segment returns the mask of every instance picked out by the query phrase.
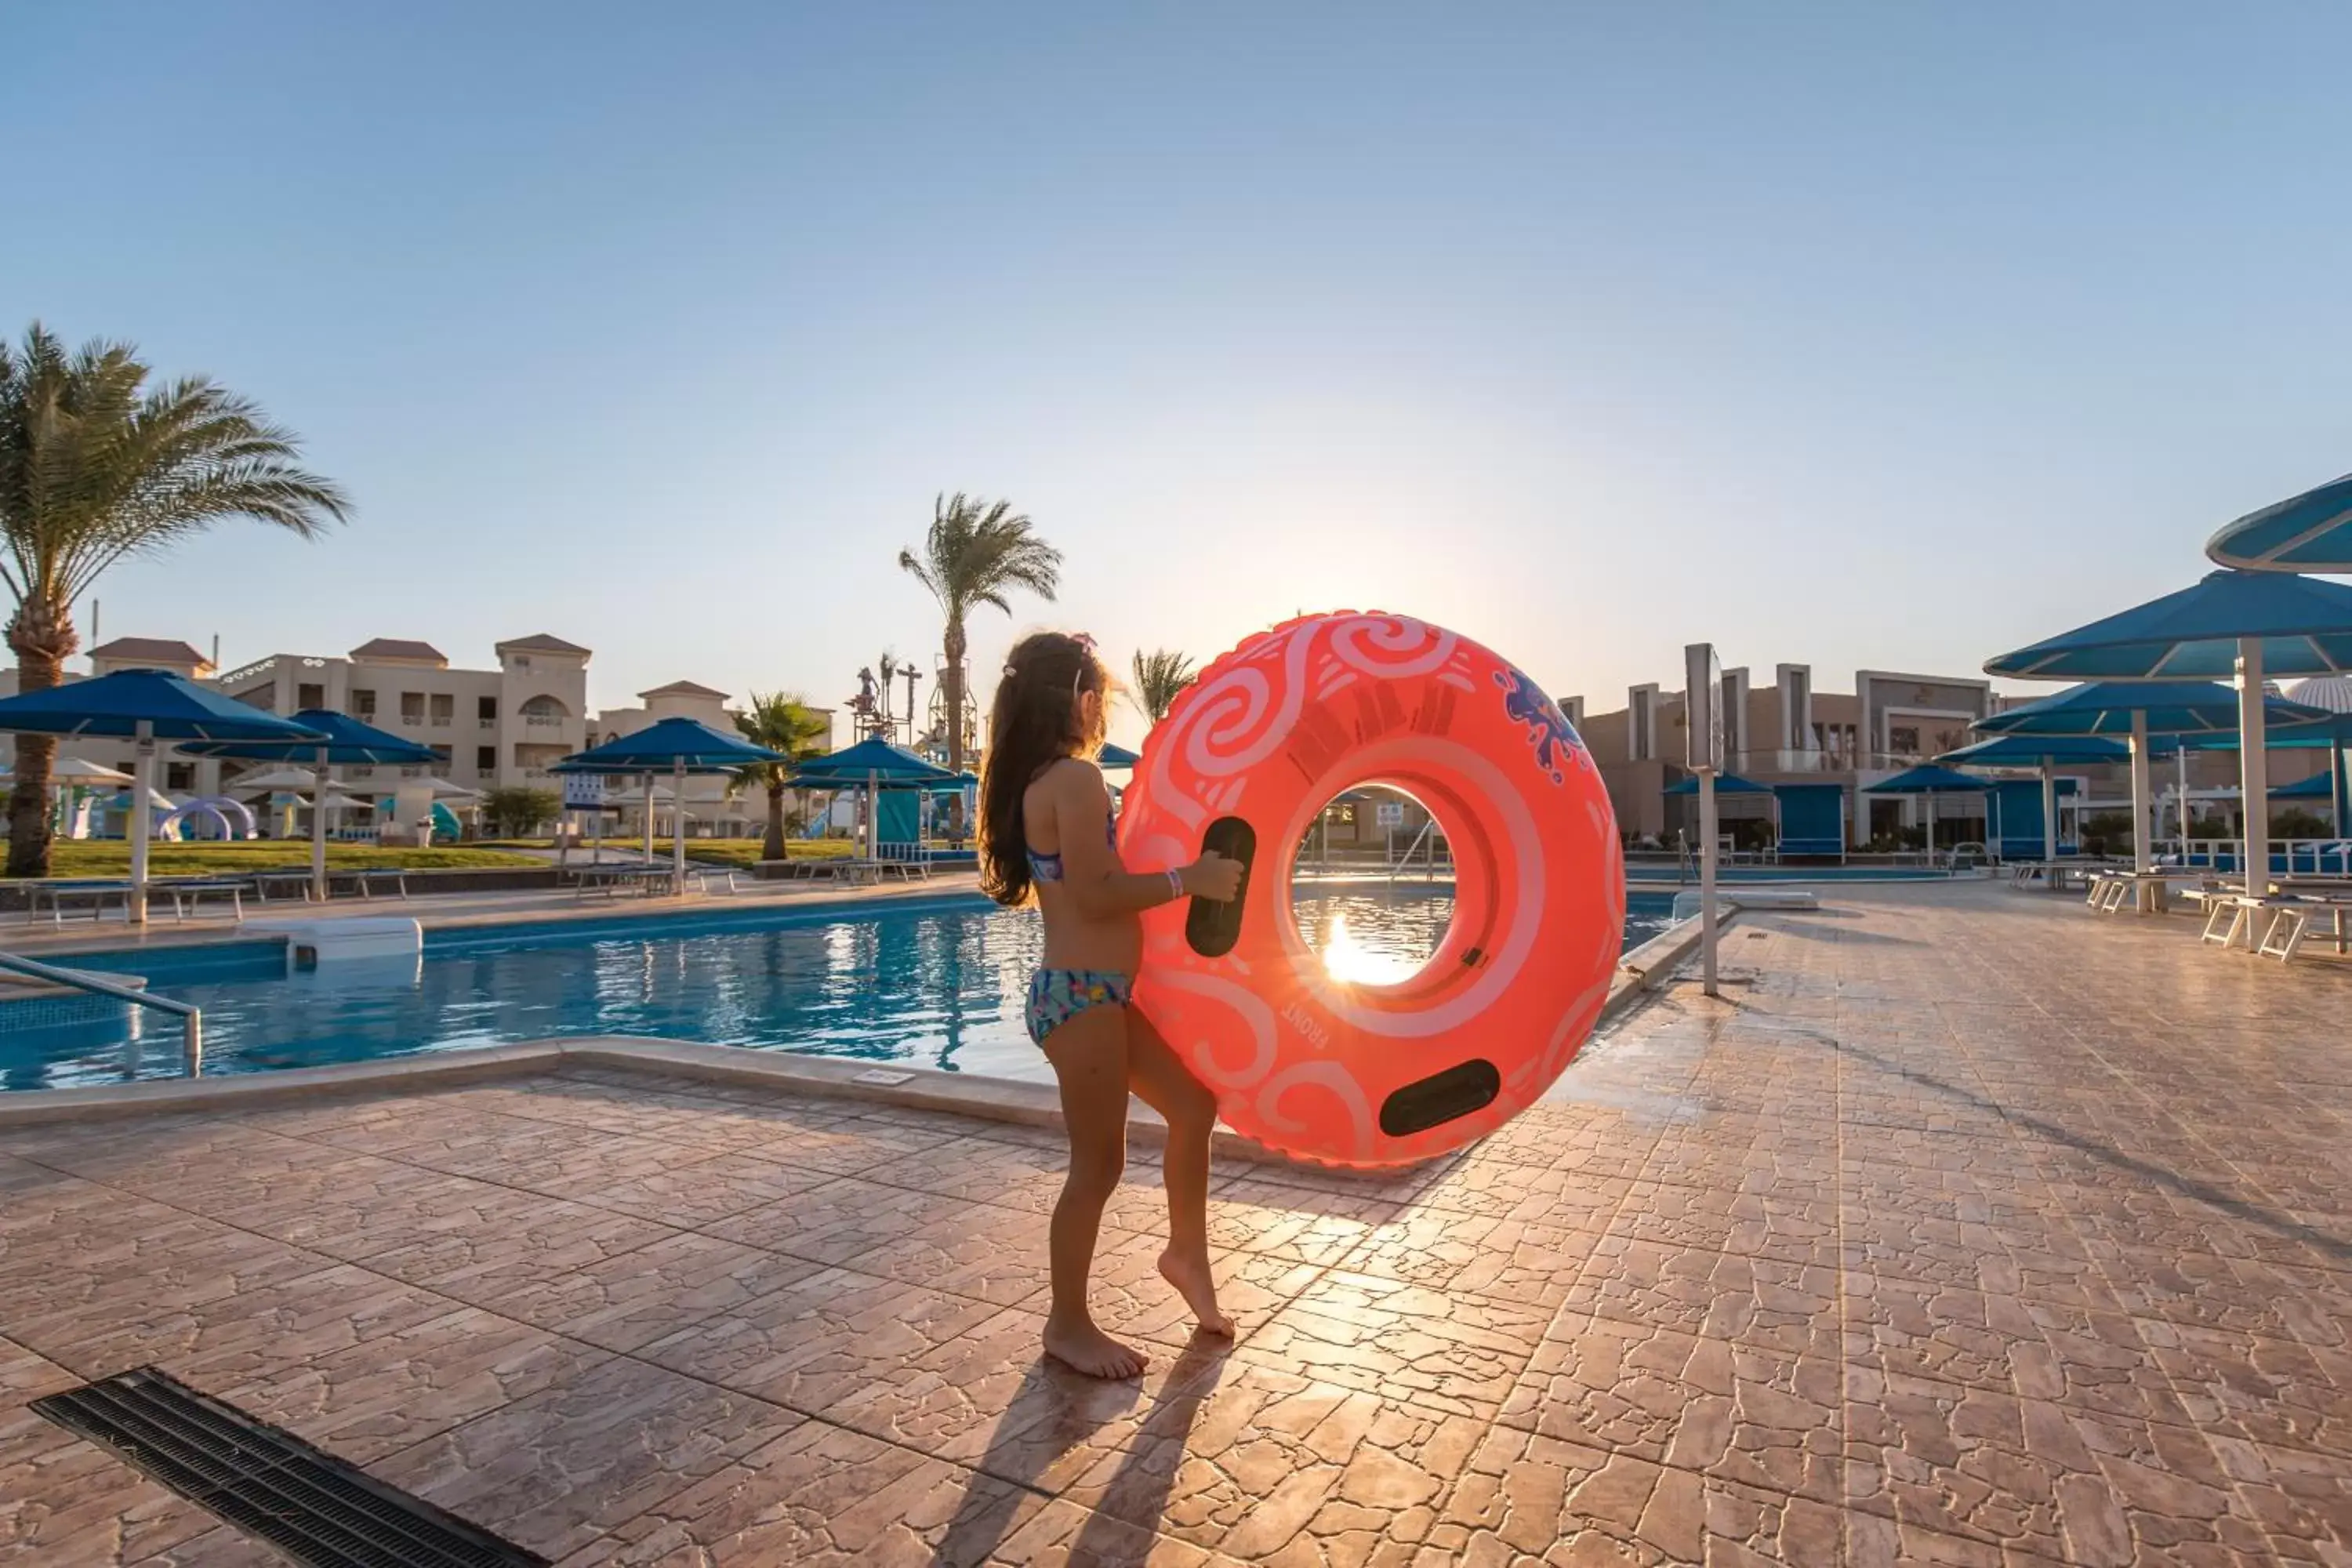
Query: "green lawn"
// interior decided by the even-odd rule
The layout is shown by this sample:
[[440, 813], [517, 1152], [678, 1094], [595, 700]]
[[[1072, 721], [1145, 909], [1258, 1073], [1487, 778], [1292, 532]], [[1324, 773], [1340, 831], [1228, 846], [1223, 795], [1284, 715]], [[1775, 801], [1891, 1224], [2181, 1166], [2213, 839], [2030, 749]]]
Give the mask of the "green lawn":
[[[281, 839], [226, 843], [155, 844], [150, 847], [150, 871], [156, 875], [232, 875], [267, 869], [306, 868], [310, 862], [308, 841]], [[336, 868], [394, 868], [425, 869], [476, 868], [541, 868], [546, 863], [527, 856], [472, 846], [426, 848], [394, 848], [331, 843], [327, 847], [328, 864]], [[59, 878], [125, 877], [129, 869], [129, 847], [126, 842], [58, 840], [53, 846], [51, 875]]]
[[[688, 858], [708, 863], [748, 868], [759, 863], [763, 841], [759, 838], [722, 839], [688, 839], [687, 851]], [[847, 858], [855, 847], [849, 839], [827, 839], [809, 840], [792, 838], [786, 841], [787, 859], [824, 859]], [[657, 853], [666, 851], [667, 841], [657, 841]], [[616, 841], [607, 839], [608, 847]]]
[[[761, 860], [761, 837], [740, 838], [688, 838], [686, 850], [689, 859], [713, 864], [749, 868]], [[847, 838], [808, 840], [795, 837], [787, 839], [787, 859], [845, 858], [854, 853], [856, 844]], [[482, 840], [480, 847], [552, 849], [552, 840], [546, 838]], [[624, 850], [643, 845], [639, 835], [610, 835], [603, 839], [604, 848]], [[662, 837], [656, 840], [656, 857], [666, 859], [671, 850], [672, 839]]]

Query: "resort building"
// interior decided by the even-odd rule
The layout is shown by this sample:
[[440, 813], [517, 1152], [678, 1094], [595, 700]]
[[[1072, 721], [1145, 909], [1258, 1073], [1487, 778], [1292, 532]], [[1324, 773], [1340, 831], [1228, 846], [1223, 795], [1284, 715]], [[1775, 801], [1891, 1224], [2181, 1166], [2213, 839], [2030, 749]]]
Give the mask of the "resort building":
[[[589, 744], [587, 680], [591, 649], [551, 635], [538, 633], [497, 643], [495, 668], [454, 668], [441, 650], [423, 641], [380, 637], [363, 642], [340, 658], [278, 653], [226, 672], [216, 682], [225, 693], [266, 710], [286, 714], [310, 708], [330, 708], [429, 746], [439, 755], [439, 775], [467, 788], [485, 790], [509, 786], [556, 787], [551, 763]], [[344, 769], [356, 783], [379, 773], [387, 782], [403, 770]]]
[[[1973, 741], [1973, 721], [2057, 690], [2004, 697], [1983, 677], [1860, 669], [1850, 692], [1819, 691], [1810, 665], [1783, 663], [1760, 685], [1748, 668], [1727, 668], [1722, 677], [1727, 772], [1774, 790], [1772, 795], [1723, 795], [1717, 800], [1722, 831], [1744, 847], [1764, 841], [1777, 816], [1788, 843], [1841, 841], [1847, 849], [1888, 845], [1922, 829], [1933, 811], [1940, 844], [1983, 840], [1987, 826], [1981, 796], [1872, 795], [1869, 786]], [[1666, 792], [1689, 775], [1685, 692], [1653, 682], [1629, 688], [1624, 708], [1586, 715], [1582, 697], [1563, 701], [1602, 773], [1622, 831], [1630, 841], [1674, 845], [1679, 833], [1696, 843], [1696, 799]], [[2059, 769], [2084, 814], [2130, 810], [2127, 770], [2120, 765], [2071, 765]], [[2233, 752], [2199, 752], [2189, 757], [2188, 778], [2192, 810], [2201, 814], [2233, 803], [2238, 767]], [[2323, 752], [2273, 755], [2273, 784], [2287, 784], [2325, 763]], [[2179, 763], [2161, 760], [2154, 768], [2154, 798], [2160, 808], [2178, 799]], [[2159, 837], [2170, 837], [2173, 818], [2166, 817]]]
[[[520, 786], [561, 792], [563, 777], [550, 770], [560, 758], [673, 716], [689, 717], [726, 732], [735, 728], [728, 693], [684, 679], [639, 693], [636, 705], [592, 710], [587, 687], [591, 648], [543, 632], [495, 645], [496, 668], [456, 668], [439, 648], [422, 640], [374, 637], [337, 657], [278, 652], [218, 674], [211, 658], [184, 640], [135, 637], [115, 638], [88, 650], [89, 670], [67, 669], [65, 679], [79, 680], [129, 668], [161, 668], [205, 684], [265, 710], [286, 714], [317, 707], [339, 710], [433, 748], [440, 759], [428, 768], [341, 766], [333, 771], [340, 781], [387, 789], [403, 777], [433, 773], [472, 791]], [[756, 834], [765, 827], [766, 799], [760, 791], [730, 798], [725, 778], [701, 776], [686, 783], [687, 831], [693, 836]], [[158, 787], [174, 798], [217, 795], [248, 766], [168, 755], [158, 772]], [[89, 738], [63, 742], [60, 754], [128, 773], [133, 759], [130, 742]], [[656, 787], [656, 826], [669, 831], [668, 782]], [[631, 831], [643, 826], [639, 808], [632, 805], [608, 831]], [[0, 696], [16, 692], [17, 672], [0, 669]], [[13, 760], [13, 737], [0, 733], [0, 761]], [[635, 786], [617, 779], [609, 785], [616, 795]]]

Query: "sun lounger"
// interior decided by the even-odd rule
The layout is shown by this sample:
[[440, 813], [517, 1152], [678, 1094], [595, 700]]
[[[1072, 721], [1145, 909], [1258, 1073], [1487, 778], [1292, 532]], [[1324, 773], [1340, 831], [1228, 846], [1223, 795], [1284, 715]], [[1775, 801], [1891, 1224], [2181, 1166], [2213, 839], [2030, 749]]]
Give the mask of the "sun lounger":
[[252, 889], [248, 879], [204, 879], [161, 880], [151, 884], [152, 895], [169, 897], [173, 902], [175, 920], [184, 920], [192, 909], [201, 915], [205, 898], [226, 900], [236, 921], [242, 921], [242, 902], [244, 895]]
[[79, 879], [64, 881], [42, 881], [30, 884], [27, 896], [28, 920], [36, 922], [45, 902], [47, 906], [54, 924], [61, 924], [63, 910], [68, 903], [89, 903], [93, 921], [100, 919], [109, 900], [119, 900], [128, 915], [131, 884], [121, 879]]

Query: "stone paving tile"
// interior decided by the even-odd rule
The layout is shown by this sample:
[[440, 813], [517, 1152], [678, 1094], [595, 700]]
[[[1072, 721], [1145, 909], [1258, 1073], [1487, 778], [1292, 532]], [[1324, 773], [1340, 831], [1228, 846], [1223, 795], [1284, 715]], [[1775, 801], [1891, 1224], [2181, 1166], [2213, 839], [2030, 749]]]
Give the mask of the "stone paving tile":
[[1836, 1361], [1796, 1358], [1728, 1342], [1597, 1318], [1571, 1316], [1554, 1325], [1501, 1408], [1497, 1420], [1553, 1437], [1837, 1505], [1843, 1490], [1843, 1370]]
[[2335, 1565], [2352, 1560], [2352, 1468], [2336, 1458], [2305, 1451], [2230, 1438], [2217, 1438], [2214, 1444], [2222, 1466], [2269, 1536], [2270, 1543], [2282, 1561]]
[[[1033, 1296], [1048, 1286], [1047, 1217], [1017, 1210], [971, 1205], [966, 1212], [948, 1215], [887, 1237], [877, 1237], [848, 1261], [862, 1272], [1009, 1306]], [[1107, 1248], [1125, 1239], [1127, 1234], [1104, 1227], [1097, 1247]]]
[[2114, 1417], [1988, 1391], [1854, 1368], [1848, 1374], [1847, 1499], [1849, 1507], [1920, 1528], [2068, 1561], [2107, 1563], [2258, 1560], [2270, 1550], [2265, 1534], [2204, 1436], [2189, 1428]]
[[837, 1179], [822, 1170], [780, 1163], [759, 1153], [707, 1152], [694, 1163], [541, 1189], [558, 1193], [572, 1200], [683, 1227], [698, 1227], [807, 1192]]
[[1326, 1273], [1244, 1339], [1236, 1352], [1246, 1360], [1344, 1386], [1381, 1392], [1452, 1413], [1489, 1416], [1507, 1395], [1549, 1324], [1550, 1313], [1538, 1306], [1444, 1291], [1335, 1269]]
[[1432, 1540], [1439, 1508], [1484, 1429], [1483, 1422], [1366, 1391], [1347, 1388], [1235, 1360], [1203, 1363], [1200, 1374], [1174, 1379], [1150, 1404], [1118, 1444], [1061, 1489], [1063, 1497], [1105, 1514], [1243, 1562], [1280, 1563], [1365, 1563]]
[[190, 1383], [362, 1466], [455, 1426], [551, 1387], [563, 1387], [608, 1358], [609, 1352], [472, 1308], [457, 1308], [438, 1319], [316, 1359], [249, 1376], [190, 1377]]
[[838, 1402], [965, 1333], [999, 1311], [985, 1301], [911, 1286], [845, 1268], [828, 1268], [713, 1319], [651, 1342], [635, 1352], [645, 1360], [811, 1414], [826, 1414]]
[[845, 1176], [784, 1198], [698, 1226], [703, 1233], [740, 1243], [771, 1248], [828, 1264], [847, 1264], [897, 1237], [938, 1220], [979, 1212], [980, 1206], [969, 1200]]
[[1452, 1563], [1529, 1568], [1536, 1564], [1789, 1564], [1795, 1568], [1834, 1564], [1843, 1560], [1843, 1516], [1834, 1502], [1797, 1498], [1505, 1426], [1487, 1428], [1465, 1462], [1430, 1535]]
[[528, 1205], [501, 1211], [495, 1224], [463, 1229], [446, 1229], [366, 1257], [370, 1269], [475, 1304], [488, 1304], [526, 1285], [561, 1278], [679, 1233], [651, 1221], [551, 1197], [538, 1197]]
[[1213, 1246], [1249, 1251], [1320, 1267], [1335, 1266], [1369, 1237], [1376, 1226], [1397, 1218], [1404, 1207], [1393, 1199], [1346, 1192], [1318, 1192], [1246, 1174], [1220, 1181], [1213, 1187], [1208, 1206], [1209, 1240]]
[[2208, 1254], [2170, 1253], [2101, 1245], [2095, 1248], [2100, 1266], [2116, 1283], [2112, 1297], [2130, 1314], [2183, 1326], [2234, 1331], [2327, 1349], [2352, 1349], [2352, 1278], [2329, 1270], [2302, 1269]]
[[1568, 1298], [1565, 1310], [1742, 1343], [1794, 1356], [1834, 1360], [1841, 1350], [1839, 1269], [1768, 1258], [1751, 1258], [1611, 1237], [1602, 1239]]
[[372, 1473], [533, 1551], [561, 1557], [802, 1423], [804, 1417], [761, 1401], [624, 1357], [615, 1357], [583, 1370], [578, 1375], [423, 1441], [372, 1466]]
[[1340, 1260], [1346, 1270], [1440, 1290], [1486, 1296], [1555, 1310], [1565, 1299], [1599, 1237], [1591, 1232], [1556, 1226], [1417, 1207], [1377, 1226]]
[[1415, 1208], [1465, 1214], [1598, 1232], [1603, 1231], [1633, 1183], [1629, 1179], [1592, 1176], [1580, 1173], [1474, 1157], [1462, 1162], [1416, 1196]]
[[[1191, 1309], [1159, 1272], [1157, 1263], [1167, 1245], [1163, 1235], [1135, 1234], [1115, 1241], [1108, 1236], [1097, 1254], [1090, 1281], [1089, 1306], [1097, 1324], [1112, 1336], [1182, 1349], [1196, 1337], [1196, 1322]], [[1322, 1275], [1323, 1269], [1275, 1256], [1213, 1247], [1211, 1260], [1221, 1308], [1236, 1320], [1242, 1335], [1246, 1338]], [[1050, 1287], [1044, 1286], [1015, 1305], [1042, 1317], [1050, 1304]]]
[[137, 1356], [136, 1342], [146, 1334], [167, 1342], [191, 1317], [233, 1315], [240, 1309], [225, 1305], [331, 1267], [331, 1259], [192, 1215], [174, 1215], [109, 1243], [84, 1231], [70, 1238], [80, 1246], [51, 1249], [45, 1268], [0, 1284], [0, 1309], [12, 1339], [85, 1376], [121, 1370], [122, 1354]]
[[772, 1441], [728, 1462], [563, 1560], [561, 1568], [735, 1568], [789, 1563], [812, 1568], [982, 1563], [1048, 1506], [1045, 1496], [826, 1422], [807, 1421]]
[[296, 1366], [446, 1317], [457, 1306], [451, 1300], [351, 1265], [330, 1265], [291, 1279], [267, 1283], [237, 1295], [189, 1306], [160, 1308], [138, 1318], [110, 1323], [103, 1331], [60, 1341], [59, 1352], [88, 1379], [109, 1375], [145, 1364], [159, 1364], [185, 1378], [240, 1379]]
[[67, 1568], [141, 1563], [215, 1531], [218, 1520], [137, 1473], [108, 1453], [19, 1406], [0, 1411], [0, 1561]]
[[822, 1271], [822, 1264], [691, 1233], [673, 1236], [568, 1274], [528, 1280], [486, 1303], [499, 1313], [604, 1349], [624, 1352], [742, 1307], [772, 1291]]
[[1775, 1179], [1755, 1177], [1737, 1187], [1689, 1187], [1664, 1182], [1635, 1182], [1608, 1229], [1611, 1237], [1722, 1252], [1780, 1258], [1806, 1265], [1832, 1266], [1839, 1260], [1840, 1207], [1835, 1191], [1812, 1181], [1792, 1187]]
[[826, 1404], [825, 1419], [1025, 1488], [1058, 1493], [1126, 1444], [1154, 1412], [1222, 1373], [1233, 1354], [1227, 1342], [1204, 1339], [1175, 1352], [1144, 1346], [1150, 1363], [1142, 1377], [1112, 1384], [1082, 1376], [1042, 1356], [1043, 1316], [1021, 1309], [999, 1313], [928, 1352], [878, 1367], [854, 1385], [842, 1387]]
[[2133, 1326], [2197, 1423], [2208, 1431], [2275, 1447], [2303, 1449], [2352, 1462], [2352, 1351], [2318, 1348], [2231, 1330], [2200, 1327], [2150, 1320], [2135, 1320]]

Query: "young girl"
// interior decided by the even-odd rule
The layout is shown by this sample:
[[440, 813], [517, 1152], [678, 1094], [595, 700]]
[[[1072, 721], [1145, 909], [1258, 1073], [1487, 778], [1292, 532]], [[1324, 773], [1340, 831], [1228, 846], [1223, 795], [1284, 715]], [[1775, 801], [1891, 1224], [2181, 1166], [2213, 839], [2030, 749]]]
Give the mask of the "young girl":
[[1230, 900], [1239, 889], [1240, 863], [1211, 854], [1182, 868], [1129, 873], [1115, 851], [1108, 788], [1093, 759], [1104, 740], [1111, 680], [1087, 637], [1040, 632], [1013, 647], [995, 696], [981, 796], [979, 858], [982, 888], [1002, 905], [1019, 906], [1034, 895], [1045, 925], [1042, 966], [1030, 979], [1026, 1026], [1055, 1071], [1070, 1142], [1070, 1167], [1049, 1228], [1052, 1305], [1044, 1335], [1045, 1352], [1087, 1375], [1121, 1379], [1140, 1373], [1145, 1358], [1097, 1328], [1087, 1309], [1087, 1279], [1102, 1212], [1122, 1174], [1129, 1090], [1160, 1110], [1170, 1127], [1163, 1160], [1171, 1237], [1158, 1268], [1192, 1307], [1203, 1331], [1230, 1335], [1234, 1324], [1217, 1307], [1204, 1230], [1209, 1149], [1216, 1103], [1129, 999], [1141, 952], [1139, 911], [1186, 896]]

